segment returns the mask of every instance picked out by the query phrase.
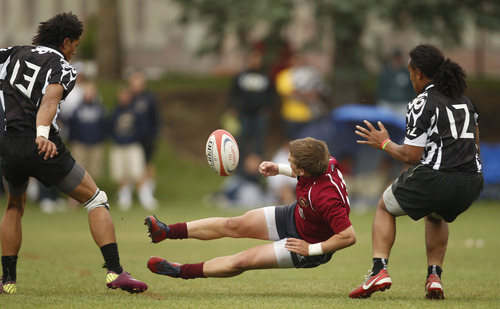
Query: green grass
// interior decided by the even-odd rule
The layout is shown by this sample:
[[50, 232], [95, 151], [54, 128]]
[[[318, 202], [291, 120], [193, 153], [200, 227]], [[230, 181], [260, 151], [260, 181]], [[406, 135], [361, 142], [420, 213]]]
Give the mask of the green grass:
[[[357, 245], [336, 253], [331, 262], [315, 269], [303, 270], [265, 270], [249, 271], [235, 278], [183, 280], [154, 275], [145, 267], [149, 256], [160, 256], [182, 263], [200, 262], [221, 255], [229, 255], [263, 242], [262, 241], [225, 239], [211, 241], [175, 240], [150, 245], [142, 219], [150, 213], [135, 205], [130, 212], [121, 212], [115, 207], [114, 194], [110, 195], [122, 264], [135, 277], [148, 283], [150, 289], [142, 294], [131, 295], [123, 291], [107, 290], [104, 283], [105, 270], [101, 268], [102, 258], [89, 233], [86, 211], [82, 208], [52, 215], [41, 213], [35, 204], [28, 204], [23, 221], [23, 243], [18, 264], [18, 295], [0, 295], [1, 308], [155, 308], [159, 306], [169, 308], [393, 308], [405, 307], [414, 308], [437, 306], [441, 308], [497, 308], [500, 303], [497, 268], [500, 248], [498, 221], [500, 217], [500, 204], [489, 202], [477, 203], [450, 226], [451, 237], [444, 267], [443, 279], [447, 300], [437, 303], [423, 299], [426, 270], [423, 222], [414, 222], [406, 218], [399, 218], [397, 239], [390, 260], [389, 269], [394, 286], [386, 292], [374, 294], [369, 300], [352, 300], [347, 297], [348, 292], [363, 281], [363, 276], [371, 265], [371, 223], [374, 211], [361, 212], [353, 210], [351, 217], [358, 239]], [[212, 216], [233, 216], [242, 212], [230, 212], [204, 207], [202, 201], [204, 194], [217, 190], [222, 179], [211, 172], [206, 163], [177, 157], [169, 147], [162, 145], [158, 154], [158, 196], [162, 205], [157, 214], [160, 218], [172, 223]], [[1, 199], [0, 210], [5, 210], [5, 200]]]

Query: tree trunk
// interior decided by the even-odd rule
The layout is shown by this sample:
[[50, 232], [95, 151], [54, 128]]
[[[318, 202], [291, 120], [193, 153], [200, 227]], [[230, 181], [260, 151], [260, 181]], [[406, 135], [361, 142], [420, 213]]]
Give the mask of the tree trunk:
[[361, 99], [361, 86], [366, 73], [363, 61], [363, 51], [360, 43], [360, 39], [364, 29], [365, 21], [361, 12], [340, 12], [336, 11], [333, 15], [334, 33], [334, 39], [335, 45], [333, 58], [334, 72], [333, 70], [332, 95], [333, 106], [338, 106], [349, 103], [358, 103]]
[[97, 52], [98, 77], [102, 79], [121, 79], [122, 61], [121, 44], [119, 28], [119, 15], [118, 0], [99, 0], [98, 3]]

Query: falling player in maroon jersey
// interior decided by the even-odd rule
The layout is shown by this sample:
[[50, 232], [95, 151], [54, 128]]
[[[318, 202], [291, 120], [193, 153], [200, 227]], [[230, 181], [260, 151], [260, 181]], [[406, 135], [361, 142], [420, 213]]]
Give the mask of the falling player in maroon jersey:
[[264, 176], [272, 176], [280, 174], [299, 178], [296, 190], [297, 202], [284, 206], [272, 206], [251, 210], [239, 217], [225, 218], [209, 218], [193, 221], [168, 225], [151, 216], [144, 219], [152, 242], [157, 243], [165, 239], [193, 238], [203, 240], [219, 239], [223, 237], [260, 239], [272, 241], [229, 256], [217, 257], [202, 263], [192, 264], [172, 263], [162, 258], [153, 257], [148, 260], [148, 268], [154, 273], [185, 279], [215, 277], [231, 277], [253, 269], [288, 268], [307, 268], [316, 267], [329, 261], [333, 253], [356, 243], [355, 233], [349, 218], [350, 209], [346, 186], [336, 160], [331, 156], [325, 142], [310, 138], [305, 138], [290, 142], [289, 165], [265, 161], [260, 164], [259, 169]]

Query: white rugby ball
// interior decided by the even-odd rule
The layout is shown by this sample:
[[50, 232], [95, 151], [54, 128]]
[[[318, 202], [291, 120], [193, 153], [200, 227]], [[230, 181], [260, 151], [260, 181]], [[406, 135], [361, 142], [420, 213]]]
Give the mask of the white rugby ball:
[[206, 153], [208, 164], [215, 172], [221, 176], [228, 176], [235, 172], [239, 161], [239, 150], [235, 139], [230, 133], [222, 129], [217, 129], [209, 137], [206, 144]]

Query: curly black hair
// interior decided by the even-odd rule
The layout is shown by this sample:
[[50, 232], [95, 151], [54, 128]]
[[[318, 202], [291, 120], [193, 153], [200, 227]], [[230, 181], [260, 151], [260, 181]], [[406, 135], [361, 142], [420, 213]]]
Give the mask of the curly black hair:
[[466, 79], [466, 74], [462, 67], [448, 58], [445, 58], [440, 50], [434, 46], [429, 44], [421, 44], [410, 51], [410, 66], [417, 68], [432, 80], [437, 90], [449, 97], [458, 97], [462, 96], [467, 88]]
[[83, 25], [76, 15], [70, 12], [68, 13], [62, 13], [57, 15], [45, 22], [41, 22], [39, 25], [37, 34], [33, 37], [32, 44], [35, 45], [43, 45], [45, 46], [50, 45], [58, 47], [63, 44], [65, 38], [68, 38], [72, 41], [77, 40], [81, 35], [83, 31]]

